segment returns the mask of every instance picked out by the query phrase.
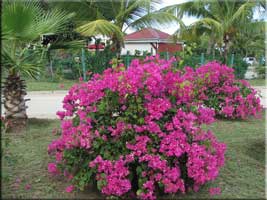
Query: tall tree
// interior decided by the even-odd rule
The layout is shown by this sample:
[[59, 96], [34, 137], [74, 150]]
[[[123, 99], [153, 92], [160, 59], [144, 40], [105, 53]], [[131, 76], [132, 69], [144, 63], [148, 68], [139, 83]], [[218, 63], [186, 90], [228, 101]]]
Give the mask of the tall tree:
[[[123, 44], [123, 38], [125, 31], [129, 28], [139, 29], [145, 27], [157, 26], [158, 27], [171, 23], [180, 21], [174, 16], [170, 13], [162, 11], [158, 11], [157, 8], [161, 2], [160, 0], [108, 0], [104, 1], [80, 0], [81, 1], [72, 2], [71, 6], [67, 3], [60, 3], [56, 2], [53, 4], [65, 8], [72, 12], [76, 10], [77, 14], [75, 20], [78, 21], [80, 26], [77, 29], [77, 31], [86, 36], [105, 35], [111, 37], [114, 46], [117, 51], [120, 52], [121, 47]], [[86, 14], [81, 16], [78, 12]]]
[[163, 9], [164, 10], [173, 13], [178, 10], [178, 17], [186, 16], [185, 15], [198, 17], [199, 19], [195, 22], [190, 25], [185, 29], [183, 31], [187, 33], [191, 32], [198, 35], [206, 34], [210, 35], [211, 41], [216, 43], [222, 51], [224, 58], [224, 62], [226, 62], [228, 53], [231, 46], [232, 45], [237, 33], [244, 27], [248, 27], [252, 20], [253, 14], [253, 10], [258, 3], [250, 0], [244, 1], [234, 1], [228, 0], [224, 1], [216, 0], [211, 1], [199, 0], [195, 1], [189, 2], [182, 4], [177, 5], [173, 5]]
[[264, 21], [253, 21], [249, 26], [245, 27], [237, 32], [235, 39], [233, 42], [232, 49], [236, 52], [240, 53], [245, 57], [249, 56], [253, 56], [260, 57], [264, 55], [265, 49], [265, 30], [266, 22]]
[[48, 11], [44, 11], [39, 3], [35, 1], [4, 1], [2, 7], [2, 39], [1, 37], [2, 43], [1, 64], [7, 73], [6, 81], [4, 82], [3, 89], [6, 125], [12, 130], [21, 130], [26, 124], [27, 118], [25, 101], [26, 89], [25, 81], [21, 79], [21, 75], [26, 75], [34, 78], [38, 75], [43, 64], [42, 59], [43, 53], [43, 49], [40, 44], [40, 36], [45, 33], [57, 33], [63, 28], [65, 24], [73, 15], [56, 9]]

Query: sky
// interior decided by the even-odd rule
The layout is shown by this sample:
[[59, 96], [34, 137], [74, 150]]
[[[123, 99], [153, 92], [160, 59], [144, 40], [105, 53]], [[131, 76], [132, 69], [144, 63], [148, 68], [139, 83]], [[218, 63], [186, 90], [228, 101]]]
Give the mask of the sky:
[[[167, 6], [175, 4], [179, 4], [190, 1], [191, 0], [161, 0], [162, 2], [161, 7], [160, 5], [159, 9]], [[178, 24], [176, 25], [173, 24], [168, 27], [164, 27], [164, 30], [161, 31], [165, 32], [169, 34], [173, 34], [177, 29], [178, 31], [179, 26]], [[185, 25], [189, 25], [197, 20], [197, 18], [196, 17], [192, 17], [184, 16], [182, 19]], [[263, 18], [259, 16], [259, 12], [255, 12], [253, 17], [255, 18], [253, 19], [258, 19]], [[128, 34], [133, 32], [136, 30], [130, 28], [125, 32], [128, 33]], [[265, 15], [265, 19], [266, 21], [266, 17]]]
[[[161, 7], [164, 7], [175, 4], [179, 4], [184, 3], [189, 1], [187, 0], [162, 0], [162, 2], [163, 2]], [[198, 19], [194, 17], [188, 17], [186, 16], [182, 18], [182, 22], [183, 21], [185, 25], [188, 25], [196, 21]], [[170, 27], [164, 30], [164, 32], [166, 32], [170, 34], [172, 34], [179, 28], [177, 27]]]
[[[188, 0], [161, 0], [162, 2], [161, 7], [160, 5], [159, 9], [170, 5], [177, 4], [179, 4], [190, 1]], [[177, 29], [178, 31], [179, 25], [177, 24], [178, 25], [173, 24], [168, 27], [164, 27], [163, 33], [164, 32], [165, 32], [169, 34], [173, 34]], [[186, 26], [187, 25], [188, 25], [192, 23], [198, 19], [194, 17], [185, 17], [187, 16], [183, 17], [182, 19]], [[135, 31], [136, 30], [132, 29], [129, 28], [126, 32], [127, 34], [131, 33]]]

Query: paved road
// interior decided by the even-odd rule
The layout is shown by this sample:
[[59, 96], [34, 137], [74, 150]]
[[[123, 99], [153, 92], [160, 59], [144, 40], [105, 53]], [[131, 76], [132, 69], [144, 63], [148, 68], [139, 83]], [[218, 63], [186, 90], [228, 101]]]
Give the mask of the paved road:
[[[26, 98], [30, 98], [31, 100], [27, 102], [28, 110], [27, 108], [27, 113], [30, 118], [32, 117], [39, 118], [48, 118], [53, 119], [57, 118], [56, 113], [58, 110], [62, 110], [62, 102], [64, 97], [67, 93], [67, 91], [53, 91], [55, 92], [48, 91], [45, 91], [41, 92], [28, 92], [28, 94]], [[255, 87], [256, 90], [262, 95], [261, 100], [262, 105], [266, 108], [267, 108], [267, 87]], [[3, 113], [4, 113], [3, 106], [2, 108]]]
[[261, 95], [261, 103], [265, 109], [266, 107], [267, 109], [267, 86], [254, 86], [254, 87], [258, 92], [259, 95]]
[[[28, 92], [26, 98], [30, 98], [31, 100], [26, 102], [27, 107], [28, 105], [27, 113], [29, 118], [35, 117], [36, 118], [48, 118], [53, 119], [57, 118], [56, 113], [58, 110], [62, 110], [62, 102], [64, 98], [67, 93], [67, 91], [57, 91], [53, 92], [49, 91], [39, 91], [37, 92]], [[2, 113], [4, 113], [4, 109], [2, 106]]]

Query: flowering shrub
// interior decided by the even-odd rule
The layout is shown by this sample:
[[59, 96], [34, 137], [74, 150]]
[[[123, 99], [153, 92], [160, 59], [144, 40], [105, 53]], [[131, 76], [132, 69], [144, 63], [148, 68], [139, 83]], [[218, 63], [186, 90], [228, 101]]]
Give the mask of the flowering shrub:
[[244, 80], [236, 80], [234, 76], [234, 69], [230, 68], [225, 65], [221, 65], [216, 62], [210, 62], [196, 69], [194, 76], [195, 90], [196, 95], [195, 99], [198, 101], [201, 101], [208, 107], [215, 109], [216, 115], [227, 118], [239, 118], [244, 119], [251, 115], [254, 116], [261, 112], [262, 108], [260, 104], [260, 98], [256, 95], [256, 91], [252, 88], [248, 82]]
[[176, 70], [171, 67], [173, 60], [165, 61], [158, 58], [149, 57], [142, 62], [138, 60], [133, 60], [129, 68], [125, 69], [123, 65], [105, 70], [102, 75], [96, 74], [86, 83], [82, 83], [72, 87], [63, 102], [64, 110], [57, 113], [61, 120], [61, 126], [62, 132], [60, 137], [49, 145], [48, 150], [49, 154], [55, 155], [55, 163], [49, 163], [48, 168], [50, 173], [57, 175], [61, 172], [73, 184], [66, 189], [67, 192], [73, 191], [73, 186], [82, 190], [91, 183], [95, 184], [102, 193], [111, 197], [129, 197], [132, 191], [139, 199], [155, 199], [159, 193], [184, 193], [191, 188], [197, 191], [199, 187], [207, 182], [215, 179], [224, 163], [225, 144], [218, 142], [216, 138], [211, 131], [205, 131], [201, 129], [201, 124], [211, 124], [214, 120], [215, 110], [204, 105], [203, 101], [195, 101], [196, 94], [202, 100], [205, 93], [196, 93], [194, 80], [197, 76], [192, 68], [186, 68], [184, 73]]

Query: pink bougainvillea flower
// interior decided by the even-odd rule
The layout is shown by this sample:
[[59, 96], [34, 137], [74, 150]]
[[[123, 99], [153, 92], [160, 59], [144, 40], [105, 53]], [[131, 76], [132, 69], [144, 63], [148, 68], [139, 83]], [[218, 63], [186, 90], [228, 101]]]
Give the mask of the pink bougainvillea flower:
[[1, 121], [4, 122], [5, 120], [4, 116], [1, 116]]
[[68, 185], [70, 186], [67, 186], [65, 190], [67, 193], [70, 193], [76, 188], [72, 185]]
[[19, 182], [20, 184], [22, 180], [21, 179], [21, 178], [16, 178], [16, 181], [15, 182], [19, 184]]
[[52, 134], [55, 135], [58, 133], [58, 129], [56, 128], [55, 127], [52, 131]]
[[25, 186], [25, 190], [30, 190], [31, 189], [31, 185], [30, 184], [26, 184]]
[[15, 188], [18, 189], [22, 181], [20, 178], [16, 178], [14, 185]]
[[58, 162], [62, 161], [62, 156], [63, 156], [62, 152], [56, 152], [56, 161]]
[[57, 111], [56, 113], [57, 117], [58, 115], [61, 120], [64, 119], [64, 118], [66, 114], [64, 111]]
[[49, 163], [48, 166], [48, 172], [52, 174], [57, 174], [58, 172], [57, 165], [54, 163]]
[[124, 104], [121, 108], [123, 111], [127, 109], [127, 108]]
[[60, 84], [59, 87], [60, 88], [62, 89], [66, 86], [64, 84]]
[[217, 187], [213, 187], [215, 188], [211, 188], [210, 187], [209, 192], [211, 196], [220, 195], [221, 193], [221, 188]]
[[91, 75], [92, 73], [89, 69], [86, 73], [86, 75]]

